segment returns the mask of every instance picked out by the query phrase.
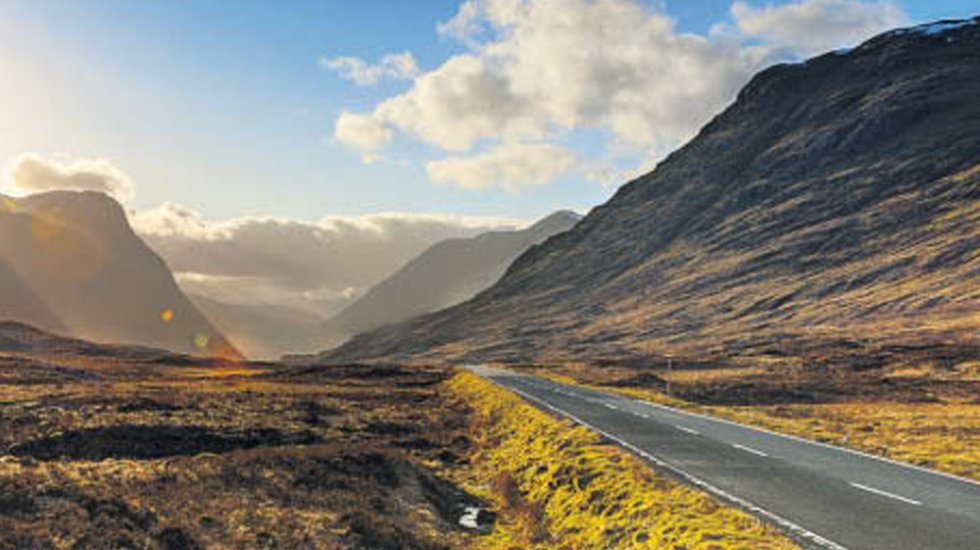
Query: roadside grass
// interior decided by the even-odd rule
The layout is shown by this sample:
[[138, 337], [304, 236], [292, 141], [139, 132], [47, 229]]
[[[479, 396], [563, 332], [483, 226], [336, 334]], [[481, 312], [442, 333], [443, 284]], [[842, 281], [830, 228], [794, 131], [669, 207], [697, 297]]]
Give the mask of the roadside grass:
[[724, 505], [709, 496], [653, 471], [649, 465], [626, 451], [606, 443], [592, 431], [555, 418], [525, 403], [522, 399], [471, 373], [461, 372], [444, 384], [451, 399], [471, 411], [472, 425], [468, 428], [474, 447], [470, 467], [456, 472], [457, 482], [497, 504], [500, 513], [494, 535], [478, 539], [475, 548], [490, 550], [565, 548], [570, 550], [615, 549], [766, 550], [799, 548], [792, 541], [769, 526], [739, 510]]

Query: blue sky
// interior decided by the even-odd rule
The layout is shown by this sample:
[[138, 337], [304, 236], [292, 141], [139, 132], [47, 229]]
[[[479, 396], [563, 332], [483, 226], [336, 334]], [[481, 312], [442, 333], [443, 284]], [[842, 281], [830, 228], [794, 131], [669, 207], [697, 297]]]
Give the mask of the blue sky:
[[[626, 174], [650, 165], [706, 115], [693, 111], [687, 120], [659, 120], [666, 114], [640, 109], [651, 143], [624, 143], [633, 133], [630, 110], [595, 114], [589, 97], [577, 95], [567, 111], [541, 114], [550, 105], [539, 104], [527, 119], [500, 119], [501, 126], [517, 128], [499, 136], [481, 126], [475, 143], [458, 147], [429, 128], [440, 120], [416, 112], [408, 123], [403, 115], [375, 111], [383, 101], [409, 93], [412, 81], [384, 79], [374, 86], [359, 86], [318, 62], [344, 56], [357, 57], [372, 65], [387, 54], [410, 51], [423, 74], [438, 68], [452, 56], [487, 52], [435, 28], [458, 13], [460, 1], [338, 1], [334, 2], [87, 0], [4, 0], [0, 5], [0, 163], [24, 154], [104, 159], [134, 182], [136, 210], [174, 201], [213, 219], [263, 215], [311, 220], [330, 214], [357, 215], [379, 212], [421, 212], [535, 218], [558, 208], [586, 209], [605, 200]], [[693, 33], [706, 37], [737, 33], [741, 52], [754, 45], [772, 46], [764, 60], [800, 56], [813, 44], [786, 43], [771, 23], [783, 13], [762, 18], [764, 2], [750, 2], [744, 29], [735, 30], [730, 1], [647, 1], [642, 10], [674, 19], [673, 34]], [[497, 170], [506, 162], [521, 164], [523, 157], [502, 153], [504, 149], [532, 144], [550, 147], [557, 156], [533, 185], [522, 181], [537, 176], [515, 175], [513, 185], [501, 186], [491, 179], [467, 179], [472, 163], [453, 164], [438, 184], [430, 161], [479, 157], [486, 160], [476, 167]], [[337, 118], [342, 112], [359, 113], [391, 132], [375, 162], [364, 164], [360, 152], [334, 135]], [[975, 0], [890, 3], [910, 22], [974, 15], [980, 7]], [[506, 41], [506, 28], [484, 16], [481, 44]], [[716, 77], [734, 86], [745, 76], [726, 74]], [[612, 170], [606, 179], [589, 176], [599, 168]], [[724, 105], [724, 98], [712, 96], [706, 105]], [[508, 63], [523, 54], [511, 52]], [[541, 29], [524, 29], [533, 37]], [[658, 83], [645, 81], [655, 93]], [[684, 105], [701, 101], [694, 95]]]

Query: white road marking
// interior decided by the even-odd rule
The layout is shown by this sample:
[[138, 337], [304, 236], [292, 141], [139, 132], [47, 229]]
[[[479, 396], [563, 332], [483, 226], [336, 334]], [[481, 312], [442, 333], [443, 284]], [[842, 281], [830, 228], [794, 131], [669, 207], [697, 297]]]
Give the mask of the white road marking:
[[657, 409], [662, 414], [673, 415], [706, 420], [727, 425], [750, 432], [762, 433], [780, 438], [822, 447], [828, 449], [898, 466], [932, 475], [938, 476], [980, 487], [980, 481], [975, 480], [880, 456], [874, 455], [854, 449], [848, 448], [789, 434], [777, 432], [761, 427], [743, 424], [721, 417], [712, 416], [684, 410], [644, 400], [636, 400], [650, 408]]
[[875, 494], [903, 502], [909, 504], [917, 506], [921, 506], [922, 502], [895, 494], [858, 483], [851, 482], [850, 485], [856, 488]]
[[678, 430], [682, 431], [695, 435], [702, 435], [697, 431], [683, 426], [677, 425], [673, 426]]
[[731, 446], [738, 449], [757, 455], [763, 457], [768, 457], [768, 454], [759, 450], [750, 447], [735, 443], [732, 443]]
[[490, 380], [504, 388], [522, 396], [527, 400], [535, 402], [592, 430], [617, 443], [628, 450], [648, 460], [659, 467], [672, 472], [690, 484], [718, 497], [755, 515], [763, 517], [797, 536], [810, 541], [827, 550], [848, 550], [847, 548], [831, 540], [821, 536], [793, 522], [748, 501], [732, 494], [692, 475], [662, 459], [631, 444], [541, 399], [516, 388], [510, 388], [490, 378]]
[[633, 412], [634, 415], [648, 420], [649, 416], [643, 413], [637, 412]]
[[608, 403], [603, 403], [604, 406], [610, 409], [614, 410], [618, 410], [618, 406], [617, 408], [615, 405]]

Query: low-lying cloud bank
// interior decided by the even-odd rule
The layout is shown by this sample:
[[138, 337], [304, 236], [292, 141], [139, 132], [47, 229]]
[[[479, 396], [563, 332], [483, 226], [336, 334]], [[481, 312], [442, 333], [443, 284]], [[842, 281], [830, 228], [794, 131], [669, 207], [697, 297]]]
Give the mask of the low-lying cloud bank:
[[192, 210], [173, 204], [166, 204], [154, 209], [133, 213], [131, 217], [135, 229], [168, 263], [188, 291], [235, 303], [266, 303], [300, 307], [325, 315], [335, 311], [436, 242], [449, 238], [470, 236], [493, 229], [510, 228], [524, 224], [521, 220], [445, 215], [388, 213], [359, 216], [328, 216], [316, 222], [271, 218], [243, 218], [221, 221], [208, 221]]
[[[384, 213], [360, 216], [327, 216], [316, 222], [266, 217], [247, 217], [218, 221], [206, 220], [197, 211], [169, 202], [153, 209], [128, 211], [133, 229], [165, 260], [183, 288], [191, 293], [234, 304], [267, 304], [294, 307], [328, 317], [436, 242], [450, 238], [472, 236], [489, 230], [514, 228], [525, 225], [524, 220], [436, 214]], [[130, 178], [106, 160], [48, 158], [35, 154], [24, 154], [9, 163], [0, 187], [19, 195], [58, 190], [99, 191], [128, 202], [136, 195]]]
[[[458, 42], [463, 50], [432, 70], [419, 71], [407, 90], [382, 101], [365, 113], [344, 112], [335, 122], [334, 139], [359, 152], [367, 163], [377, 159], [398, 133], [430, 145], [452, 156], [426, 161], [430, 180], [472, 189], [499, 186], [509, 190], [546, 183], [572, 170], [567, 160], [578, 156], [562, 142], [571, 132], [600, 131], [609, 157], [630, 157], [636, 165], [648, 165], [693, 136], [698, 129], [725, 106], [756, 71], [774, 62], [795, 60], [825, 50], [850, 45], [908, 21], [903, 11], [891, 1], [802, 0], [778, 6], [733, 2], [729, 21], [719, 21], [707, 35], [680, 32], [670, 15], [637, 0], [465, 0], [454, 17], [437, 25], [439, 35]], [[514, 152], [547, 147], [550, 161], [547, 168], [529, 167], [528, 156]], [[611, 168], [575, 162], [583, 176], [610, 172]], [[343, 67], [367, 67], [367, 63], [348, 59]], [[361, 84], [379, 80], [373, 77], [359, 79]], [[385, 73], [380, 66], [368, 74]]]

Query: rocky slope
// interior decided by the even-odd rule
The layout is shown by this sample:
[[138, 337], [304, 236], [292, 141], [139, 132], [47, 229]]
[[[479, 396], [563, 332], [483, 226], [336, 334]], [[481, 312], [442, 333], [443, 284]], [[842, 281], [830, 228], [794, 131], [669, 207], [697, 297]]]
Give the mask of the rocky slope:
[[516, 258], [531, 247], [574, 226], [582, 216], [570, 211], [558, 211], [521, 230], [487, 232], [471, 238], [451, 239], [435, 244], [385, 280], [370, 289], [366, 294], [329, 321], [325, 332], [332, 341], [341, 342], [355, 334], [445, 308], [467, 300], [496, 282]]
[[692, 356], [785, 355], [795, 348], [843, 342], [842, 346], [873, 347], [888, 343], [975, 342], [980, 336], [980, 98], [980, 18], [889, 32], [849, 51], [829, 53], [799, 64], [778, 65], [761, 72], [741, 91], [736, 101], [651, 173], [623, 186], [610, 201], [595, 209], [572, 229], [524, 253], [497, 284], [462, 305], [360, 336], [320, 358], [335, 361], [384, 357], [423, 360], [628, 360], [655, 353]]
[[[241, 355], [180, 291], [165, 263], [134, 234], [120, 205], [103, 194], [60, 191], [40, 194], [17, 199], [0, 196], [4, 206], [0, 211], [0, 266], [7, 266], [1, 275], [19, 283], [20, 292], [4, 285], [3, 295], [15, 294], [19, 303], [0, 310], [0, 319], [28, 322], [72, 336], [94, 341], [151, 346], [178, 352], [237, 358]], [[26, 300], [44, 306], [25, 312]]]

